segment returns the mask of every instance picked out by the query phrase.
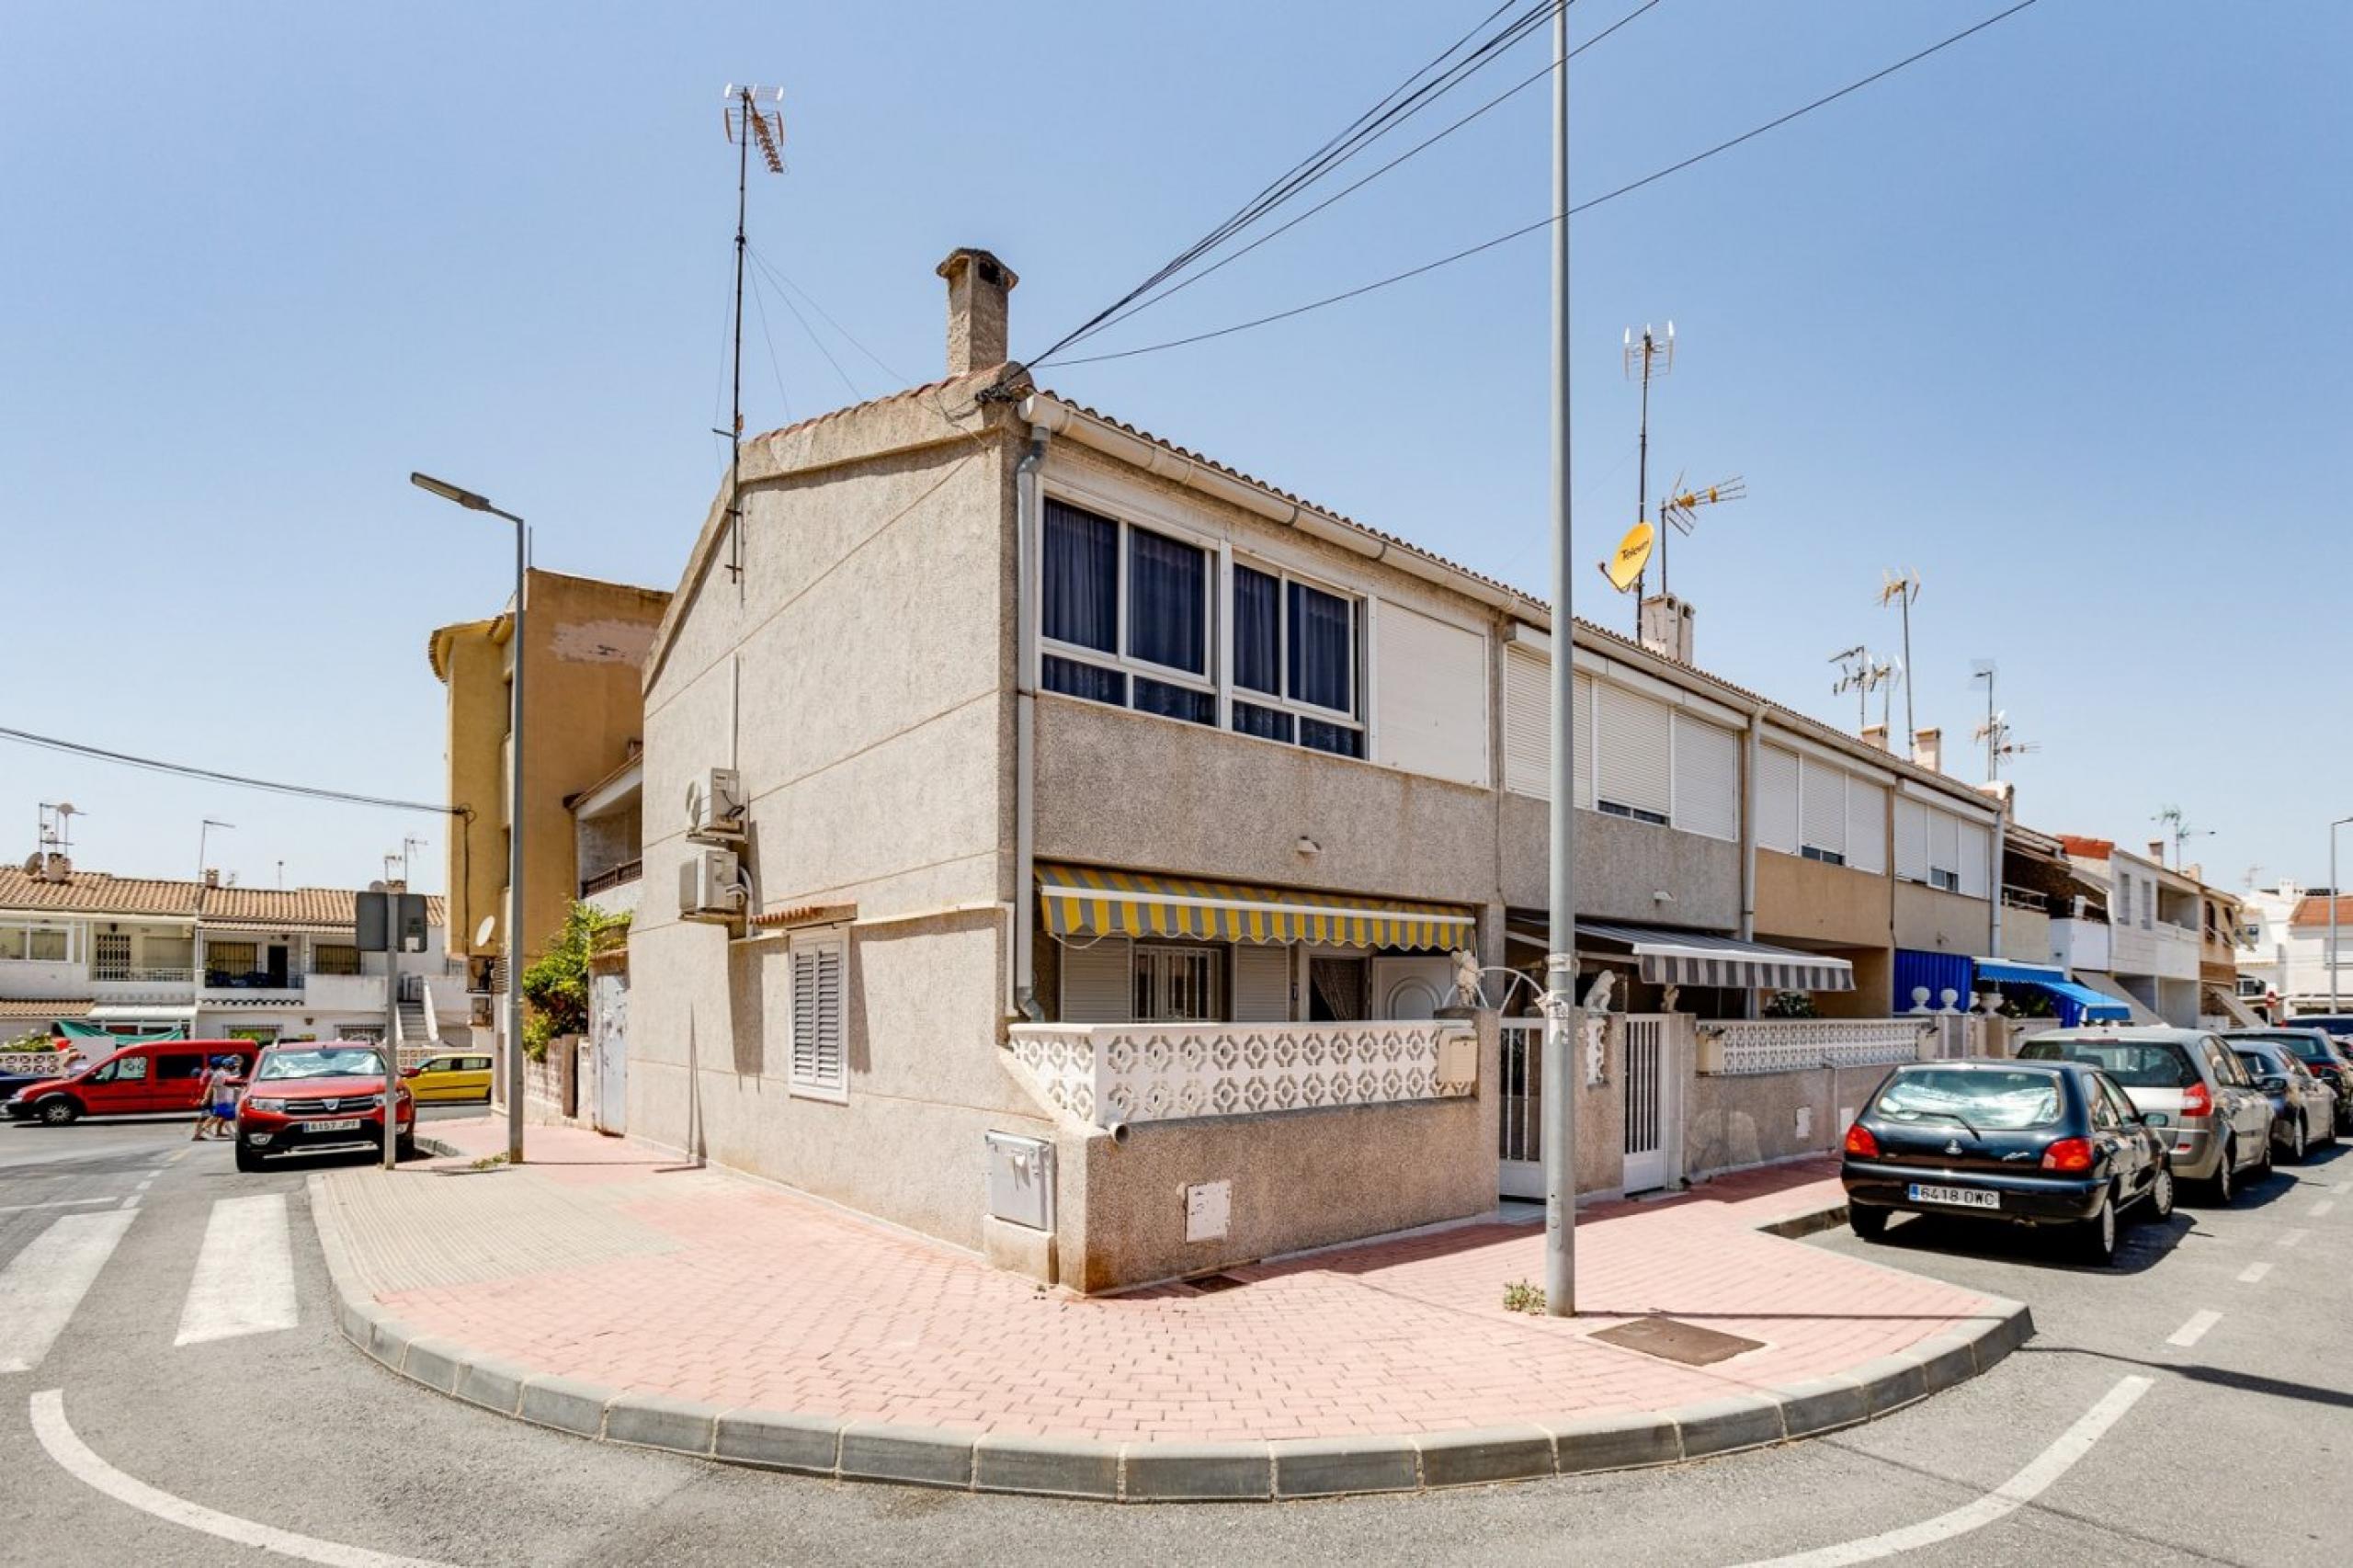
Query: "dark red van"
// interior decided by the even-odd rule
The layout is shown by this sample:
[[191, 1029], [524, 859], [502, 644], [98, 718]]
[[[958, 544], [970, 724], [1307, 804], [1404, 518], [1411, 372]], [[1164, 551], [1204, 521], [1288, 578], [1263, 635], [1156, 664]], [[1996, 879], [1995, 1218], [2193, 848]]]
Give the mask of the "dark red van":
[[72, 1074], [28, 1084], [6, 1101], [5, 1110], [11, 1119], [38, 1120], [51, 1125], [67, 1125], [81, 1117], [166, 1113], [193, 1114], [199, 1109], [204, 1078], [214, 1058], [233, 1058], [233, 1073], [240, 1081], [249, 1076], [260, 1047], [244, 1040], [152, 1041], [128, 1046]]

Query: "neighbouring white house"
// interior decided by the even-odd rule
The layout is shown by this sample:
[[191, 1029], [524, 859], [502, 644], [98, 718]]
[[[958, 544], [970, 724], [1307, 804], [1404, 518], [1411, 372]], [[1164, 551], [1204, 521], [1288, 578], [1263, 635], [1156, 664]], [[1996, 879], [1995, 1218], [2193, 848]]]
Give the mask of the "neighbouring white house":
[[2238, 931], [2238, 970], [2246, 993], [2286, 1015], [2339, 1011], [2353, 1005], [2353, 968], [2331, 960], [2331, 908], [2334, 904], [2339, 944], [2353, 943], [2353, 899], [2284, 881], [2272, 888], [2243, 893]]

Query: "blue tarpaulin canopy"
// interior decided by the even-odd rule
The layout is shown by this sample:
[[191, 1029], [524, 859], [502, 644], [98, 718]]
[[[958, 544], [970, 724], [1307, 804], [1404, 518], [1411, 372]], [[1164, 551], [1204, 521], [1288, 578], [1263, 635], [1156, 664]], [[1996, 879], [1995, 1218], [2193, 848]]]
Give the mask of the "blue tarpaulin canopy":
[[1976, 976], [1981, 983], [2026, 984], [2040, 988], [2053, 998], [2063, 1027], [2073, 1027], [2085, 1022], [2130, 1022], [2130, 1010], [2123, 1003], [2070, 979], [2064, 971], [2054, 967], [1982, 958], [1975, 962]]

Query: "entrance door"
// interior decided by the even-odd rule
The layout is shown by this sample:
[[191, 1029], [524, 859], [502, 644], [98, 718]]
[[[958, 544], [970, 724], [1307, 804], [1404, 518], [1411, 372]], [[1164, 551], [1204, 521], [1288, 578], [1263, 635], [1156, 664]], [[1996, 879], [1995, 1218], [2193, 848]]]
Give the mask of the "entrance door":
[[1453, 983], [1453, 964], [1447, 956], [1437, 956], [1404, 958], [1375, 958], [1371, 963], [1372, 998], [1371, 1019], [1380, 1020], [1420, 1021], [1434, 1018], [1438, 1008], [1449, 1001]]
[[597, 1081], [597, 1098], [593, 1112], [594, 1124], [599, 1131], [619, 1134], [626, 1131], [628, 976], [625, 967], [596, 969], [590, 976], [590, 1025]]
[[1542, 1200], [1545, 1196], [1545, 1176], [1540, 1141], [1540, 1063], [1543, 1025], [1540, 1020], [1505, 1020], [1500, 1027], [1500, 1070], [1499, 1194], [1504, 1197]]
[[1669, 1048], [1670, 1020], [1666, 1016], [1625, 1016], [1622, 1084], [1625, 1102], [1623, 1185], [1629, 1194], [1663, 1187], [1669, 1182], [1667, 1134], [1678, 1109], [1675, 1102], [1677, 1075]]

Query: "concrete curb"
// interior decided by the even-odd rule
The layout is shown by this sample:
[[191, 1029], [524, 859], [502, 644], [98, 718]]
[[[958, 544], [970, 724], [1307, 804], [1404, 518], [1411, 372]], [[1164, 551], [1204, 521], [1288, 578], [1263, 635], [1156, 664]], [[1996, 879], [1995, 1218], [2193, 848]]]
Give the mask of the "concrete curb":
[[[2024, 1303], [1989, 1298], [1988, 1312], [1956, 1329], [1840, 1375], [1773, 1388], [1733, 1388], [1716, 1399], [1665, 1411], [1592, 1415], [1475, 1430], [1235, 1443], [1134, 1442], [1121, 1444], [946, 1430], [801, 1413], [730, 1409], [541, 1373], [417, 1331], [383, 1310], [358, 1281], [324, 1177], [312, 1176], [310, 1205], [337, 1300], [337, 1327], [357, 1347], [400, 1376], [486, 1410], [583, 1437], [735, 1464], [848, 1481], [880, 1481], [966, 1491], [1124, 1502], [1257, 1501], [1438, 1489], [1680, 1463], [1817, 1436], [1879, 1417], [1986, 1371], [2034, 1332]], [[1777, 1235], [1806, 1235], [1844, 1221], [1841, 1206], [1779, 1219], [1760, 1228]]]

